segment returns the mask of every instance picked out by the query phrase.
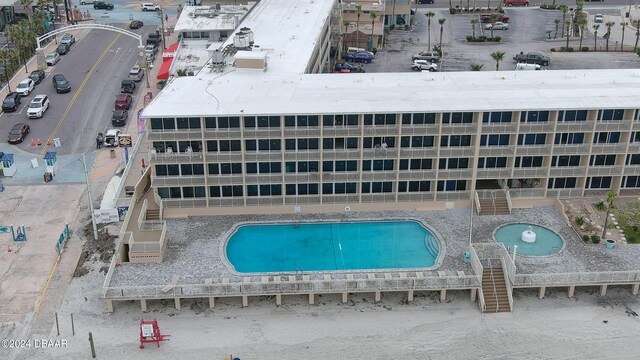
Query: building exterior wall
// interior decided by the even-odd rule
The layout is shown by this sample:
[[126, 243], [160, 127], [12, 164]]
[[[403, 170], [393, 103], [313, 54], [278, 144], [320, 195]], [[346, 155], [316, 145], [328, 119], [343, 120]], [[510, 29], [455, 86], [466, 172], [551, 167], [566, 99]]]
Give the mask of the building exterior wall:
[[[359, 31], [367, 35], [363, 36], [359, 36], [357, 40], [352, 36], [348, 38], [353, 42], [347, 45], [350, 46], [372, 49], [378, 47], [381, 42], [384, 31], [385, 5], [383, 1], [367, 0], [357, 0], [343, 3], [343, 31], [346, 31], [347, 36]], [[376, 14], [375, 19], [372, 19], [372, 13]], [[357, 6], [361, 6], [359, 12]], [[360, 15], [358, 19], [358, 12]]]
[[411, 12], [412, 4], [411, 0], [385, 0], [386, 15], [385, 16], [385, 25], [390, 27], [391, 26], [402, 26], [410, 24], [410, 16]]
[[151, 119], [148, 138], [157, 154], [151, 159], [153, 189], [164, 199], [166, 208], [201, 208], [250, 207], [288, 210], [293, 205], [306, 205], [329, 209], [346, 204], [400, 206], [404, 203], [418, 203], [469, 200], [475, 191], [508, 187], [513, 198], [554, 198], [560, 196], [580, 196], [612, 190], [621, 194], [640, 191], [640, 111], [636, 109], [593, 109], [578, 111], [517, 111], [490, 113], [468, 112], [357, 114], [283, 114], [279, 116], [246, 116]]

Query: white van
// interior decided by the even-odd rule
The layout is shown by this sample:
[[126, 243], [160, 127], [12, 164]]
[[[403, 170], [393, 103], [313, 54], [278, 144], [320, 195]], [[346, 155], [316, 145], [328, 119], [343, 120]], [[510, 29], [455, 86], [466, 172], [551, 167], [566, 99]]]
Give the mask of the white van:
[[346, 53], [349, 54], [354, 54], [358, 53], [363, 52], [369, 53], [373, 58], [374, 54], [374, 53], [362, 48], [352, 47], [348, 47]]
[[537, 70], [543, 70], [541, 66], [537, 64], [519, 63], [517, 65], [516, 63], [515, 70], [518, 71]]

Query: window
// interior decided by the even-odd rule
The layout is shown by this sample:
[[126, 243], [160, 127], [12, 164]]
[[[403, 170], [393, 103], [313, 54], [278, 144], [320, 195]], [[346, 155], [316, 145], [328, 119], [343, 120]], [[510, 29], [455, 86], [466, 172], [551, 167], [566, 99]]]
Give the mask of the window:
[[188, 187], [183, 187], [182, 190], [183, 198], [204, 198], [205, 196], [205, 187], [203, 186], [198, 186], [192, 187], [186, 186]]
[[374, 125], [379, 126], [392, 125], [396, 125], [396, 118], [397, 114], [364, 114], [364, 125]]
[[568, 155], [566, 156], [554, 156], [552, 157], [551, 166], [554, 167], [573, 167], [580, 166], [580, 156], [578, 155]]
[[565, 111], [559, 111], [558, 114], [558, 121], [561, 122], [567, 122], [586, 121], [588, 112], [587, 110], [567, 110]]
[[314, 127], [319, 127], [319, 117], [316, 115], [299, 115], [295, 116], [293, 115], [285, 116], [285, 127], [297, 127], [301, 128]]
[[583, 144], [584, 142], [584, 133], [558, 133], [555, 135], [555, 139], [554, 144], [570, 145], [571, 144]]
[[388, 171], [393, 170], [394, 164], [394, 160], [388, 160], [377, 159], [373, 160], [362, 160], [362, 171]]
[[285, 150], [315, 150], [319, 149], [319, 138], [300, 138], [298, 139], [285, 139]]
[[156, 175], [156, 176], [160, 177], [169, 176], [180, 176], [179, 167], [179, 165], [175, 164], [172, 164], [168, 165], [155, 165]]
[[211, 170], [216, 171], [211, 167], [217, 165], [219, 166], [218, 173], [219, 174], [229, 175], [230, 174], [242, 174], [242, 167], [241, 163], [222, 163], [218, 164], [209, 164], [209, 168], [210, 174], [213, 174]]
[[449, 136], [442, 136], [440, 140], [440, 147], [451, 147], [470, 146], [471, 140], [471, 135], [451, 135]]
[[547, 122], [549, 119], [549, 111], [526, 111], [521, 113], [521, 116], [520, 121], [523, 122]]
[[636, 109], [635, 111], [634, 118], [635, 121], [639, 121], [640, 119], [640, 109]]
[[171, 151], [176, 152], [178, 149], [178, 143], [175, 141], [154, 141], [153, 144], [153, 148], [157, 150], [155, 151], [159, 153], [165, 153], [167, 149], [171, 148]]
[[[365, 137], [363, 140], [363, 146], [365, 149], [376, 148], [376, 149], [381, 148], [395, 148], [395, 137]], [[382, 146], [386, 143], [386, 147]]]
[[361, 185], [361, 193], [365, 194], [372, 193], [387, 193], [392, 192], [392, 182], [363, 182]]
[[262, 129], [267, 128], [280, 128], [280, 116], [258, 116], [256, 117], [244, 117], [244, 127], [249, 129], [262, 128]]
[[323, 138], [323, 150], [329, 150], [333, 149], [337, 150], [354, 149], [358, 149], [358, 138], [354, 137], [352, 138]]
[[546, 142], [546, 134], [519, 134], [518, 137], [518, 145], [544, 145]]
[[593, 143], [596, 144], [610, 144], [619, 143], [620, 137], [620, 132], [597, 132], [594, 134]]
[[344, 126], [358, 126], [358, 115], [352, 114], [347, 115], [323, 115], [323, 127]]
[[466, 180], [439, 180], [437, 183], [437, 191], [443, 191], [447, 192], [452, 191], [462, 191], [466, 190]]
[[406, 113], [402, 115], [402, 121], [403, 125], [416, 125], [435, 124], [436, 117], [435, 113]]
[[506, 134], [492, 134], [490, 135], [481, 135], [480, 144], [480, 146], [505, 146], [509, 145], [509, 143], [510, 135]]
[[487, 168], [505, 168], [507, 164], [507, 158], [505, 157], [480, 157], [482, 158], [478, 158], [478, 169]]
[[441, 158], [439, 161], [439, 169], [464, 169], [468, 168], [469, 160], [468, 158]]
[[335, 161], [323, 161], [323, 171], [328, 172], [340, 172], [353, 171], [357, 171], [357, 160], [339, 160]]
[[456, 112], [450, 113], [446, 112], [448, 113], [443, 113], [442, 120], [442, 124], [471, 124], [473, 121], [473, 112]]
[[575, 177], [566, 177], [561, 178], [550, 178], [548, 182], [548, 188], [551, 189], [574, 188], [576, 187], [577, 178]]
[[630, 138], [630, 143], [635, 143], [640, 142], [640, 131], [635, 131], [631, 133]]
[[401, 136], [401, 148], [425, 148], [434, 146], [434, 136]]
[[270, 184], [268, 185], [247, 185], [247, 196], [277, 196], [282, 195], [282, 184]]
[[201, 164], [181, 164], [180, 167], [181, 172], [181, 176], [195, 176], [204, 175], [204, 166]]
[[357, 192], [357, 186], [355, 182], [351, 183], [323, 183], [322, 190], [322, 195], [337, 194], [353, 194]]
[[423, 170], [432, 169], [432, 159], [401, 159], [400, 161], [399, 170]]
[[250, 139], [245, 141], [245, 145], [246, 151], [277, 151], [281, 150], [281, 143], [280, 139]]
[[591, 189], [610, 189], [611, 185], [611, 181], [612, 177], [608, 176], [604, 176], [606, 177], [588, 177], [586, 183], [586, 188]]
[[590, 159], [590, 161], [589, 165], [592, 166], [610, 166], [615, 165], [616, 157], [616, 155], [592, 155]]
[[623, 187], [628, 188], [640, 188], [640, 176], [627, 176], [623, 181]]
[[640, 154], [629, 154], [628, 156], [627, 154], [627, 159], [626, 164], [629, 165], [640, 165]]
[[175, 130], [176, 128], [175, 119], [173, 118], [151, 118], [150, 123], [151, 121], [151, 129], [154, 130]]
[[511, 123], [512, 119], [512, 112], [492, 112], [488, 113], [483, 113], [483, 123]]
[[182, 198], [181, 189], [180, 187], [165, 187], [163, 188], [158, 188], [158, 195], [162, 198], [174, 199], [178, 199]]
[[181, 130], [190, 129], [199, 129], [201, 128], [200, 123], [200, 118], [195, 117], [191, 117], [185, 118], [180, 117], [176, 118], [177, 129]]
[[209, 189], [210, 193], [210, 197], [243, 197], [243, 189], [242, 185], [228, 185], [226, 186], [210, 186]]
[[256, 174], [258, 173], [262, 174], [281, 173], [281, 162], [261, 162], [257, 163], [246, 163], [246, 174]]
[[319, 187], [317, 183], [312, 183], [310, 184], [286, 184], [286, 195], [317, 195], [319, 192]]
[[318, 161], [302, 161], [298, 162], [286, 162], [285, 167], [285, 171], [288, 173], [301, 173], [318, 172], [318, 168], [319, 164]]
[[241, 145], [240, 140], [219, 140], [218, 143], [218, 148], [220, 152], [232, 152], [241, 151]]
[[540, 167], [542, 166], [543, 158], [542, 156], [523, 156], [521, 157], [516, 157], [514, 167], [519, 168], [527, 168]]
[[607, 109], [605, 110], [598, 110], [598, 115], [597, 119], [601, 121], [609, 121], [622, 120], [624, 116], [624, 109]]
[[430, 181], [399, 181], [398, 184], [398, 192], [429, 192], [431, 186]]

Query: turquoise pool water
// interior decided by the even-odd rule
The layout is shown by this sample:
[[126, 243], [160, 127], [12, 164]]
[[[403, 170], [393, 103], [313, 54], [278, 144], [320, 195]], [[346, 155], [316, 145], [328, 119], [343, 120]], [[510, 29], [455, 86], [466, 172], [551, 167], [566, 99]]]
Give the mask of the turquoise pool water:
[[245, 225], [239, 226], [226, 243], [226, 256], [237, 272], [277, 272], [314, 271], [398, 268], [420, 268], [434, 266], [440, 248], [439, 241], [422, 225], [414, 221], [373, 221], [367, 222], [276, 224]]
[[[554, 232], [547, 228], [531, 224], [521, 223], [511, 224], [500, 227], [495, 233], [495, 240], [504, 244], [508, 249], [513, 250], [513, 246], [517, 244], [516, 254], [528, 256], [547, 256], [555, 254], [559, 252], [563, 249], [564, 243], [563, 239]], [[533, 231], [536, 235], [536, 240], [532, 243], [528, 243], [521, 240], [521, 236], [523, 232], [529, 229], [530, 225]]]

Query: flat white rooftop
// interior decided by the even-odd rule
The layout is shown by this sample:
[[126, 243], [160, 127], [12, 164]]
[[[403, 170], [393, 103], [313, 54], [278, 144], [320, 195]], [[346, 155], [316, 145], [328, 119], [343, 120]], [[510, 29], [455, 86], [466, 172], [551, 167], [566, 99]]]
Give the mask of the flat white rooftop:
[[413, 112], [472, 111], [508, 111], [549, 109], [640, 108], [640, 69], [596, 70], [504, 71], [426, 73], [303, 74], [295, 75], [256, 71], [252, 72], [236, 71], [223, 74], [209, 73], [206, 68], [195, 76], [177, 78], [166, 87], [144, 111], [144, 117], [190, 116], [296, 114], [329, 114]]
[[246, 5], [222, 5], [219, 13], [214, 15], [214, 10], [215, 6], [185, 6], [179, 18], [176, 23], [175, 28], [175, 32], [195, 31], [230, 30], [234, 30], [252, 6], [256, 4], [255, 2], [250, 2]]

